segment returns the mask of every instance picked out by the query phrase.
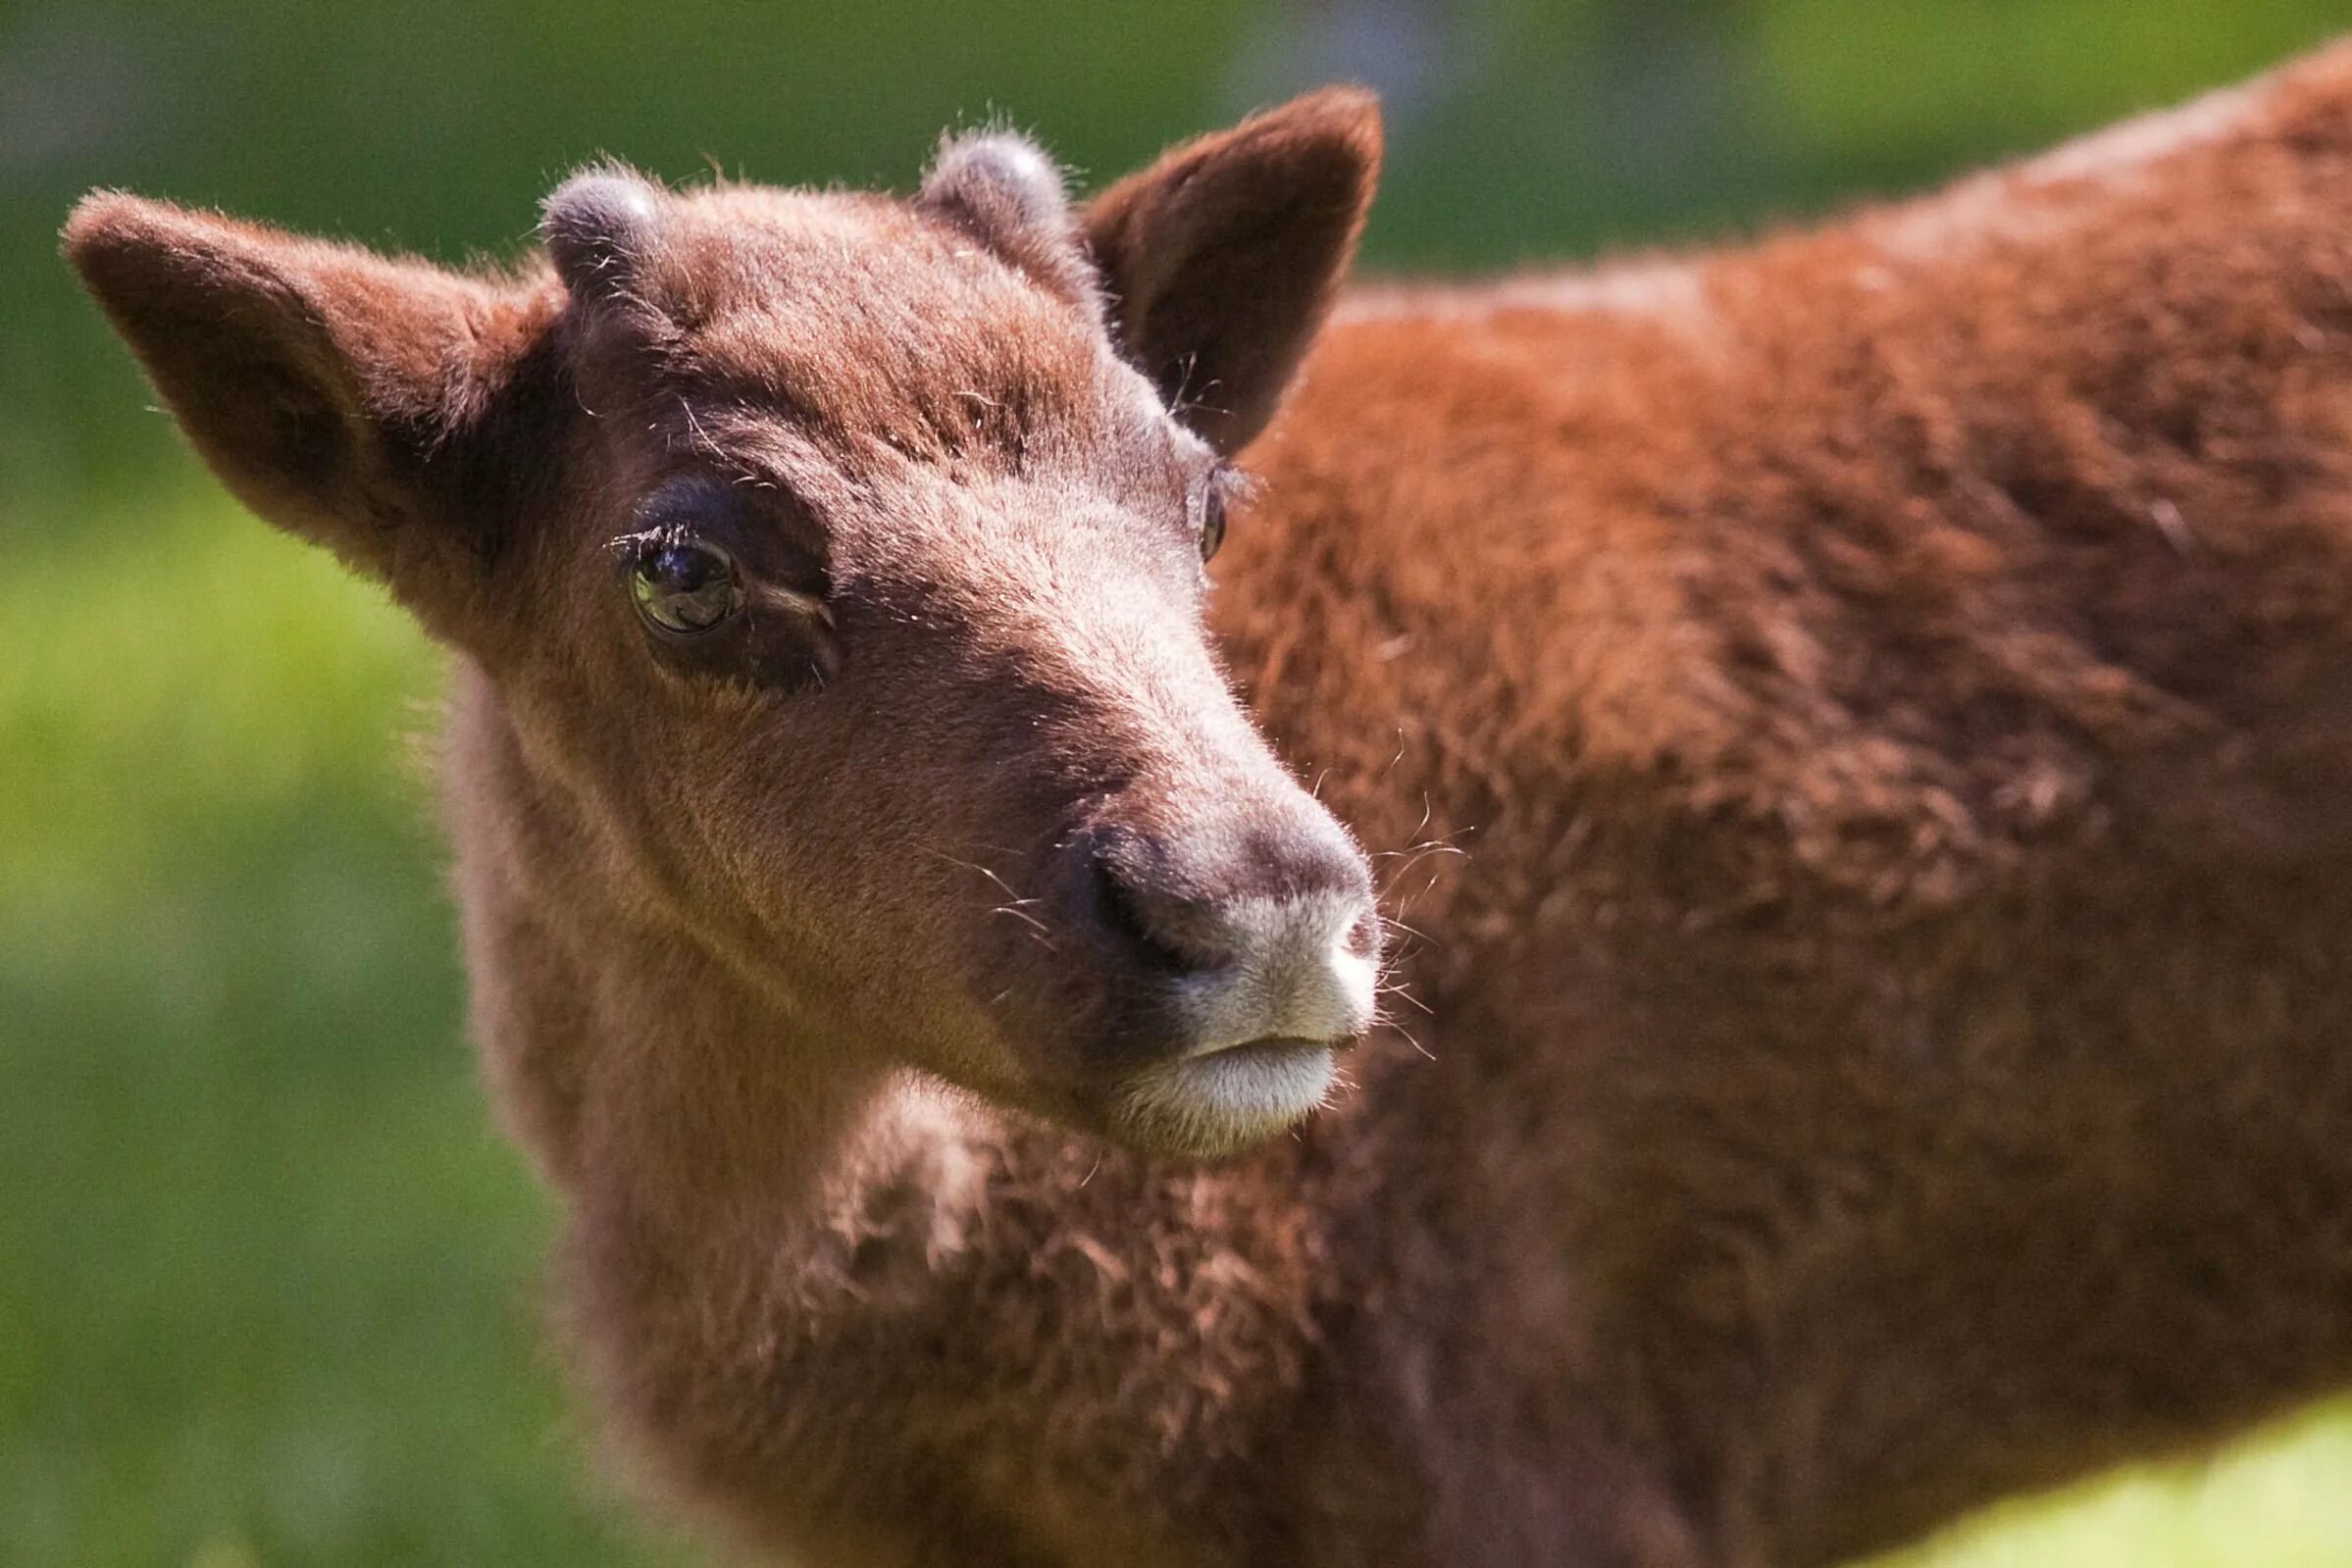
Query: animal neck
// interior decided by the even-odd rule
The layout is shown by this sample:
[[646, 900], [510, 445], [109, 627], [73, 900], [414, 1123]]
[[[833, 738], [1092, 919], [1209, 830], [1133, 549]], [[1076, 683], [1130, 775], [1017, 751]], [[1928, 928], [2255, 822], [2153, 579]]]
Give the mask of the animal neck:
[[[1227, 1467], [1258, 1456], [1303, 1386], [1316, 1298], [1345, 1291], [1318, 1227], [1312, 1144], [1287, 1141], [1228, 1167], [1150, 1160], [992, 1110], [853, 1048], [713, 943], [610, 892], [620, 884], [547, 772], [530, 768], [514, 727], [479, 674], [461, 667], [451, 738], [461, 790], [453, 805], [478, 1035], [499, 1102], [568, 1200], [567, 1311], [587, 1369], [621, 1425], [683, 1492], [710, 1496], [805, 1484], [802, 1511], [839, 1511], [856, 1489], [928, 1473], [902, 1449], [918, 1410], [949, 1410], [989, 1451], [1054, 1456], [1033, 1471], [1096, 1477], [1048, 1509], [1082, 1555], [1087, 1542], [1123, 1542], [1117, 1561], [1153, 1562], [1148, 1519], [1182, 1512], [1236, 1540], [1257, 1526], [1231, 1509]], [[1018, 1400], [995, 1397], [1006, 1367], [1031, 1379]], [[1161, 1513], [1103, 1512], [1104, 1490]], [[1008, 1516], [1031, 1512], [1025, 1480], [999, 1502]], [[887, 1517], [922, 1503], [896, 1494], [868, 1500]], [[854, 1476], [827, 1468], [845, 1454], [863, 1455]]]
[[[515, 731], [476, 673], [463, 671], [452, 737], [463, 789], [454, 809], [478, 1036], [499, 1103], [568, 1200], [564, 1307], [584, 1369], [622, 1432], [664, 1488], [709, 1499], [789, 1495], [792, 1530], [839, 1514], [890, 1519], [921, 1510], [930, 1456], [905, 1446], [931, 1413], [948, 1412], [986, 1451], [1048, 1457], [1011, 1473], [988, 1506], [1008, 1518], [1037, 1516], [1036, 1475], [1078, 1477], [1042, 1513], [1072, 1559], [1109, 1543], [1114, 1560], [1157, 1564], [1165, 1520], [1182, 1514], [1220, 1538], [1248, 1542], [1263, 1522], [1231, 1506], [1232, 1467], [1260, 1462], [1304, 1381], [1316, 1291], [1336, 1289], [1298, 1143], [1231, 1168], [1147, 1160], [997, 1112], [853, 1048], [708, 940], [610, 894], [614, 879], [544, 774], [526, 769]], [[997, 1397], [1006, 1367], [1030, 1379], [1018, 1400]]]
[[522, 1140], [579, 1208], [603, 1212], [640, 1246], [704, 1254], [748, 1242], [752, 1227], [770, 1249], [840, 1198], [840, 1179], [873, 1152], [873, 1128], [921, 1125], [903, 1113], [930, 1096], [856, 1041], [838, 1038], [822, 1014], [714, 933], [638, 888], [625, 830], [551, 759], [538, 755], [481, 671], [460, 663], [450, 738], [458, 884], [475, 990], [472, 1023], [499, 1100]]

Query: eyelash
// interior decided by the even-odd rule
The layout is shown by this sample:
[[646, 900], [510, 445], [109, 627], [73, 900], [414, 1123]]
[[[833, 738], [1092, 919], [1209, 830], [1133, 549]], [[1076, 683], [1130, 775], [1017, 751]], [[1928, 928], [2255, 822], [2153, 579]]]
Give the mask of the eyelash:
[[1236, 468], [1221, 462], [1211, 468], [1198, 490], [1198, 516], [1193, 519], [1203, 567], [1214, 557], [1225, 538], [1227, 511], [1246, 491], [1246, 479]]

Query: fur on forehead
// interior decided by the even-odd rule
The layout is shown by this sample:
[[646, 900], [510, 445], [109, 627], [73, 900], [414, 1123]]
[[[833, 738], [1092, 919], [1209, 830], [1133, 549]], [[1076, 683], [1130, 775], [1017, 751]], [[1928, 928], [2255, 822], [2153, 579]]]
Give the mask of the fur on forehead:
[[916, 202], [919, 208], [957, 227], [1050, 290], [1099, 316], [1099, 293], [1058, 168], [1034, 141], [1004, 129], [982, 129], [946, 137], [925, 177]]
[[[720, 182], [675, 192], [616, 164], [594, 167], [569, 179], [547, 199], [541, 233], [578, 314], [571, 370], [598, 410], [637, 406], [656, 424], [695, 402], [691, 439], [706, 443], [728, 424], [728, 409], [788, 410], [799, 429], [855, 451], [871, 436], [903, 453], [1036, 460], [1042, 437], [1102, 436], [1105, 425], [1157, 430], [1147, 385], [1115, 356], [1052, 167], [1024, 143], [1025, 162], [1003, 155], [1010, 138], [995, 136], [956, 142], [927, 191], [911, 200]], [[1057, 288], [1020, 258], [1023, 245], [1042, 258], [1048, 243], [1062, 247], [1078, 278]]]
[[[1104, 313], [1099, 284], [1057, 166], [1035, 142], [1010, 130], [985, 129], [945, 137], [913, 203], [917, 210], [957, 229], [1045, 288], [1100, 321]], [[675, 198], [663, 186], [624, 165], [607, 161], [576, 174], [545, 198], [540, 231], [560, 278], [575, 298], [611, 303], [628, 297], [663, 243], [664, 214]]]

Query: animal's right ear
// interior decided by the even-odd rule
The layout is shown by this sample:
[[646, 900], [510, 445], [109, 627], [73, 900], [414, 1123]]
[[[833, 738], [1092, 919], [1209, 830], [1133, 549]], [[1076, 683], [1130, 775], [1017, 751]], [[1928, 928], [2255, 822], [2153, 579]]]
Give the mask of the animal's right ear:
[[386, 584], [437, 633], [462, 639], [519, 485], [530, 481], [513, 453], [537, 443], [515, 427], [531, 364], [562, 298], [554, 288], [499, 283], [118, 193], [95, 193], [78, 204], [64, 231], [64, 249], [204, 460], [233, 492], [267, 520], [323, 545]]
[[1122, 346], [1190, 427], [1221, 451], [1234, 452], [1263, 429], [1337, 292], [1371, 199], [1382, 146], [1378, 102], [1367, 89], [1335, 86], [1299, 98], [1171, 150], [1151, 166], [1113, 184], [1089, 204], [1082, 227], [1111, 302]]

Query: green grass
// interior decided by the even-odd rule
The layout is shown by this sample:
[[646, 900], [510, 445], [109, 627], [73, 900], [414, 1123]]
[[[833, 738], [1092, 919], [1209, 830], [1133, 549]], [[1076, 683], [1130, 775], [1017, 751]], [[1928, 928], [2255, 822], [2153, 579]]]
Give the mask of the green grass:
[[0, 590], [0, 1563], [69, 1567], [122, 1563], [556, 1564], [670, 1561], [600, 1496], [542, 1345], [536, 1271], [552, 1224], [549, 1207], [489, 1123], [459, 1030], [460, 990], [428, 792], [399, 738], [428, 724], [436, 660], [379, 596], [209, 496], [131, 521], [54, 517]]
[[[548, 1202], [491, 1126], [460, 1035], [460, 987], [428, 786], [404, 738], [431, 728], [437, 660], [379, 595], [192, 482], [136, 518], [55, 516], [25, 530], [0, 604], [0, 1563], [81, 1568], [113, 1564], [643, 1564], [699, 1560], [615, 1505], [595, 1470], [540, 1331], [537, 1274], [553, 1223]], [[2352, 1561], [2352, 1410], [2337, 1408], [2265, 1436], [2207, 1470], [2136, 1474], [2065, 1500], [2007, 1509], [1904, 1561], [1917, 1568], [2316, 1568]]]
[[2025, 1499], [1989, 1510], [1916, 1550], [1880, 1560], [1872, 1568], [2342, 1568], [2352, 1561], [2352, 1402], [2337, 1401], [2247, 1439], [2204, 1464], [2142, 1468], [2105, 1478], [2057, 1497]]

